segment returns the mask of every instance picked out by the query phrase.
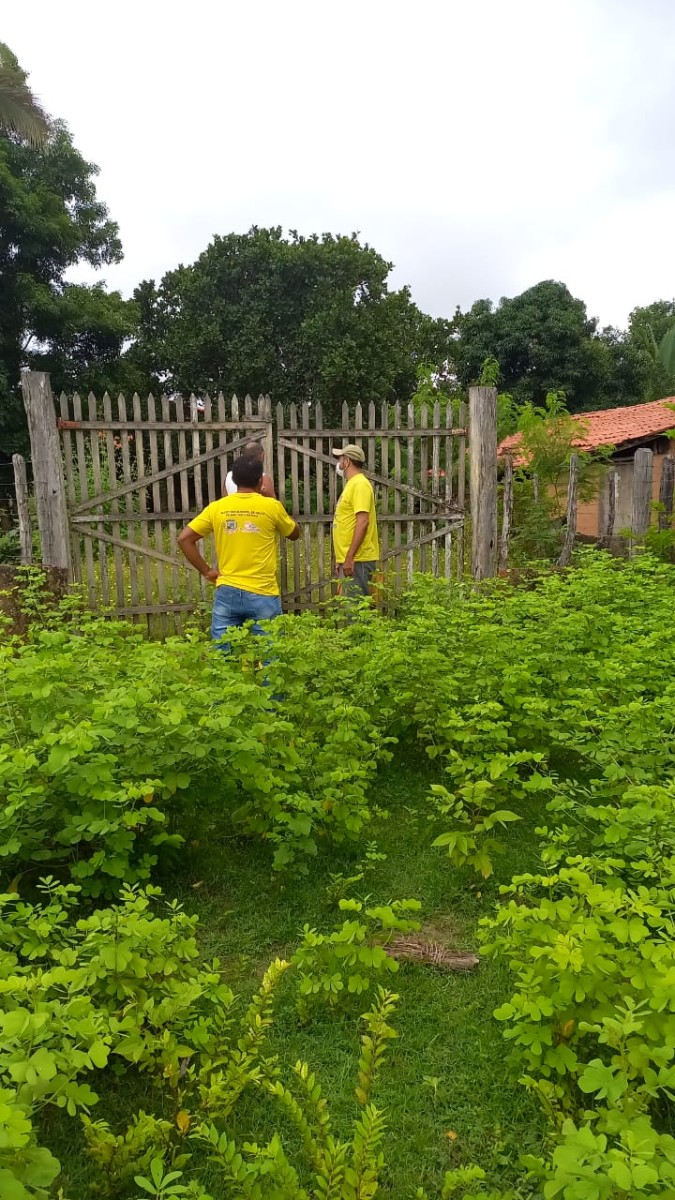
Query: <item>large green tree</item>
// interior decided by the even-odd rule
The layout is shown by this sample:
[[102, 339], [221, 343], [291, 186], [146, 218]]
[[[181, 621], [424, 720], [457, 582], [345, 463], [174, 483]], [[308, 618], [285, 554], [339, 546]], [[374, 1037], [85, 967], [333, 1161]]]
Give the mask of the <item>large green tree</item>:
[[608, 329], [599, 334], [596, 319], [588, 317], [584, 302], [574, 297], [562, 282], [543, 281], [515, 297], [502, 299], [496, 307], [488, 300], [477, 301], [467, 313], [457, 312], [454, 323], [456, 335], [453, 351], [453, 362], [460, 383], [465, 386], [478, 380], [484, 360], [490, 355], [497, 359], [500, 370], [499, 387], [512, 394], [518, 406], [531, 402], [541, 405], [549, 392], [564, 392], [570, 411], [581, 411], [616, 404], [636, 403], [643, 398], [644, 370], [640, 357], [617, 331]]
[[630, 314], [627, 335], [627, 340], [644, 365], [645, 375], [644, 398], [648, 400], [660, 399], [675, 392], [675, 369], [673, 349], [675, 322], [675, 300], [660, 300], [643, 307], [636, 307]]
[[320, 401], [331, 420], [336, 418], [341, 402], [406, 400], [414, 393], [419, 363], [444, 364], [449, 353], [451, 324], [424, 316], [411, 300], [408, 289], [389, 290], [387, 280], [392, 265], [354, 236], [303, 237], [294, 232], [284, 238], [281, 228], [252, 228], [247, 234], [216, 237], [194, 264], [168, 272], [157, 286], [152, 280], [141, 284], [134, 295], [139, 315], [139, 337], [128, 357], [160, 387], [183, 392], [269, 393], [275, 402]]
[[64, 123], [52, 122], [45, 145], [35, 145], [18, 132], [0, 131], [0, 447], [5, 451], [26, 447], [26, 431], [19, 386], [21, 367], [51, 370], [55, 389], [116, 387], [126, 381], [128, 366], [120, 354], [134, 327], [135, 306], [115, 292], [106, 293], [102, 287], [67, 282], [66, 272], [80, 262], [99, 268], [122, 259], [117, 225], [109, 219], [107, 208], [97, 197], [95, 185], [96, 167], [80, 156]]

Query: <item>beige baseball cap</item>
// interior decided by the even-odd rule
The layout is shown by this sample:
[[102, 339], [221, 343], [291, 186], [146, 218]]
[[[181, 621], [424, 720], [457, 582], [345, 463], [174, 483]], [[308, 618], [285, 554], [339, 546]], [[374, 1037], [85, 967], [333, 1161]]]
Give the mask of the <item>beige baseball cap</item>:
[[365, 463], [365, 455], [362, 449], [358, 446], [354, 444], [349, 444], [339, 448], [333, 448], [332, 453], [336, 458], [347, 457], [360, 464]]

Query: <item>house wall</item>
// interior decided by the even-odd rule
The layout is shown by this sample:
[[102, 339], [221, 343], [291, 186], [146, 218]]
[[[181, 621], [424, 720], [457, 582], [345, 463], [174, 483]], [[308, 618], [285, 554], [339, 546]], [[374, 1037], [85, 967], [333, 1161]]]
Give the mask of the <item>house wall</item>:
[[[617, 455], [607, 466], [599, 467], [599, 489], [597, 498], [579, 505], [578, 512], [577, 531], [580, 535], [595, 538], [603, 535], [606, 529], [608, 508], [608, 476], [611, 468], [619, 473], [619, 487], [614, 530], [616, 537], [622, 529], [630, 528], [632, 505], [633, 464], [633, 453], [628, 457], [625, 452]], [[664, 458], [669, 455], [675, 457], [675, 443], [668, 439], [662, 438], [649, 446], [654, 452], [652, 497], [654, 502], [658, 501]]]

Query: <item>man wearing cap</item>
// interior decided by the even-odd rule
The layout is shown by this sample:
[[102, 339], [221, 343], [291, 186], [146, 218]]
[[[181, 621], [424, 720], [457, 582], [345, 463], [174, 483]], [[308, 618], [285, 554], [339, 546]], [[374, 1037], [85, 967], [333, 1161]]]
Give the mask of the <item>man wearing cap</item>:
[[337, 460], [337, 472], [346, 482], [336, 507], [332, 529], [334, 556], [338, 577], [344, 580], [345, 594], [355, 597], [368, 596], [370, 581], [379, 557], [379, 545], [375, 509], [375, 499], [372, 485], [363, 472], [365, 457], [362, 449], [353, 443], [331, 451]]

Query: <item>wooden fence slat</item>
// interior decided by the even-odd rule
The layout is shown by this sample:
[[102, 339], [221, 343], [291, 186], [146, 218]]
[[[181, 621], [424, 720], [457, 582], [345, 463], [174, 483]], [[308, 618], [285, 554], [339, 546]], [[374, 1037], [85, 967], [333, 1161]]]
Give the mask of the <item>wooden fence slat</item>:
[[[132, 480], [131, 460], [129, 450], [129, 444], [132, 434], [128, 432], [120, 434], [122, 467], [123, 476], [126, 483]], [[131, 561], [127, 556], [125, 562], [125, 571], [128, 570], [129, 576], [129, 589], [132, 606], [139, 603], [138, 577]], [[130, 491], [125, 494], [125, 511], [129, 519], [133, 521], [134, 509], [134, 498]], [[121, 393], [118, 397], [118, 410], [121, 421], [126, 419], [126, 400]], [[129, 520], [127, 526], [127, 534], [129, 529]]]
[[[171, 516], [176, 512], [174, 459], [173, 451], [172, 436], [171, 432], [164, 432], [164, 452], [165, 470], [161, 473], [162, 477], [167, 479], [167, 489], [166, 510], [169, 515], [168, 526], [168, 536], [170, 552], [170, 558], [176, 561], [172, 574], [171, 599], [174, 604], [180, 599], [180, 574], [177, 563], [177, 529], [176, 522]], [[170, 403], [168, 397], [162, 395], [161, 400], [162, 415], [165, 422], [170, 422]], [[180, 627], [178, 620], [174, 617], [176, 633]]]
[[[367, 457], [367, 469], [370, 475], [376, 472], [376, 456], [377, 444], [375, 438], [370, 437], [366, 439]], [[375, 403], [371, 401], [368, 408], [368, 424], [369, 430], [374, 429], [377, 424]]]
[[25, 458], [19, 454], [13, 454], [12, 459], [20, 543], [20, 561], [22, 565], [29, 565], [33, 562], [32, 539], [32, 533], [29, 506], [26, 464]]
[[[78, 431], [75, 435], [79, 482], [79, 501], [86, 500], [89, 494], [89, 481], [84, 433]], [[93, 607], [98, 597], [97, 592], [93, 545], [87, 540], [84, 547], [88, 597], [89, 604]], [[101, 553], [105, 554], [105, 547], [99, 547], [99, 569], [101, 596], [104, 602], [108, 599], [107, 588], [108, 588], [107, 573], [101, 561]], [[82, 406], [80, 397], [76, 392], [73, 397], [73, 412], [76, 419], [82, 412]], [[91, 459], [91, 471], [92, 483], [95, 488], [93, 456], [92, 452]], [[98, 527], [102, 529], [102, 525], [99, 520]]]
[[[420, 491], [429, 491], [428, 482], [428, 439], [425, 435], [420, 438]], [[419, 420], [419, 425], [421, 430], [428, 428], [428, 407], [425, 401], [420, 407]], [[427, 547], [426, 544], [421, 547], [419, 560], [420, 570], [424, 573], [427, 569]]]
[[[140, 530], [141, 544], [146, 552], [143, 562], [143, 582], [145, 599], [152, 598], [154, 594], [154, 578], [152, 561], [149, 557], [151, 553], [148, 526], [148, 522], [145, 520], [140, 523]], [[137, 478], [141, 481], [145, 475], [145, 450], [143, 438], [143, 433], [137, 430], [135, 436], [135, 453]], [[148, 488], [144, 486], [139, 488], [138, 495], [138, 516], [147, 516]], [[135, 418], [140, 419], [142, 411], [141, 401], [138, 393], [134, 393], [132, 400], [132, 410]]]
[[[118, 479], [117, 472], [115, 438], [110, 428], [105, 435], [105, 442], [107, 461], [107, 470], [111, 496], [110, 504], [111, 514], [111, 526], [114, 538], [119, 540], [121, 529], [119, 517], [120, 509], [118, 499], [114, 497]], [[127, 573], [125, 560], [120, 547], [113, 543], [114, 583], [118, 606], [126, 602], [125, 578]], [[107, 391], [103, 397], [103, 410], [104, 420], [112, 421], [112, 401]], [[90, 402], [96, 403], [95, 398], [90, 394]]]
[[[284, 415], [283, 406], [279, 403], [276, 407], [277, 455], [277, 476], [276, 485], [277, 495], [284, 507], [288, 506], [286, 491], [285, 448], [283, 440], [284, 428]], [[282, 594], [286, 594], [288, 587], [288, 552], [289, 544], [286, 538], [281, 538], [279, 547], [280, 569], [280, 582]]]
[[[466, 433], [460, 433], [458, 439], [458, 474], [457, 497], [457, 508], [463, 512], [465, 508], [466, 488]], [[465, 551], [466, 537], [464, 524], [461, 525], [457, 541], [457, 576], [460, 581], [464, 578], [465, 564]], [[467, 416], [466, 403], [462, 401], [459, 408], [458, 421], [461, 430], [466, 424]]]
[[[292, 514], [297, 521], [300, 512], [299, 491], [298, 449], [291, 451], [291, 493]], [[293, 591], [295, 597], [299, 594], [301, 582], [300, 567], [300, 543], [299, 539], [292, 543], [293, 575]], [[294, 441], [297, 446], [297, 409], [296, 404], [292, 402], [289, 409], [289, 423]], [[296, 612], [295, 600], [293, 607]]]
[[[318, 574], [321, 579], [330, 571], [330, 566], [326, 566], [325, 519], [324, 480], [324, 462], [320, 456], [315, 460], [316, 486], [316, 515], [318, 524], [317, 539]], [[314, 426], [320, 428], [323, 423], [322, 405], [318, 401], [314, 410]], [[314, 438], [314, 449], [317, 454], [323, 455], [324, 451], [323, 437]], [[326, 584], [319, 588], [319, 602], [325, 601], [327, 595]]]
[[363, 428], [363, 412], [361, 403], [357, 402], [355, 406], [354, 415], [354, 432], [353, 443], [363, 449], [363, 439], [361, 435], [361, 432]]
[[[219, 468], [219, 478], [217, 482], [218, 497], [224, 496], [226, 493], [225, 487], [228, 468], [228, 460], [226, 451], [223, 449], [226, 445], [227, 441], [226, 433], [220, 431], [218, 435], [217, 452], [215, 460]], [[218, 417], [219, 423], [225, 422], [226, 412], [226, 402], [222, 391], [218, 393], [217, 404]]]
[[[401, 440], [400, 432], [402, 424], [401, 406], [397, 401], [394, 412], [394, 425], [395, 435], [393, 440], [394, 456], [394, 478], [400, 481], [402, 477]], [[396, 596], [400, 593], [402, 588], [402, 576], [400, 555], [402, 538], [400, 519], [395, 521], [394, 528], [394, 548], [396, 556], [394, 558], [394, 588]], [[401, 512], [401, 492], [398, 488], [394, 488], [394, 516], [400, 518]]]
[[[210, 395], [207, 394], [204, 401], [205, 452], [213, 450], [213, 438], [212, 403]], [[212, 457], [206, 464], [206, 475], [207, 503], [213, 503], [219, 498], [219, 494], [216, 489], [215, 472], [215, 462]]]
[[[415, 484], [415, 440], [414, 436], [415, 422], [415, 406], [410, 402], [407, 412], [409, 433], [406, 440], [407, 452], [407, 482], [409, 488]], [[409, 547], [413, 539], [413, 525], [408, 522], [406, 535], [408, 548], [406, 552], [407, 562], [407, 574], [406, 581], [408, 586], [412, 585], [414, 569], [414, 551]], [[407, 500], [408, 513], [414, 512], [414, 498], [408, 491]]]
[[[382, 603], [385, 611], [389, 611], [390, 607], [389, 589], [388, 585], [389, 573], [382, 565], [387, 562], [386, 556], [389, 546], [389, 523], [387, 519], [389, 512], [390, 490], [387, 484], [381, 484], [380, 489], [381, 500], [379, 507], [378, 517], [380, 550], [380, 559], [383, 587]], [[384, 434], [381, 443], [379, 475], [384, 479], [388, 479], [389, 469], [389, 438]], [[380, 423], [383, 429], [388, 429], [389, 419], [389, 408], [386, 402], [381, 405], [380, 418]], [[369, 472], [372, 479], [375, 474], [374, 464]], [[377, 416], [375, 412], [373, 424], [373, 428], [377, 421]]]
[[[444, 467], [445, 473], [444, 490], [446, 505], [451, 502], [453, 494], [453, 437], [447, 432], [444, 441]], [[444, 577], [449, 580], [452, 576], [452, 534], [446, 534], [444, 544]], [[445, 426], [448, 431], [452, 428], [453, 410], [453, 404], [451, 400], [446, 402]]]
[[[201, 437], [200, 410], [197, 400], [193, 395], [190, 400], [190, 416], [194, 426], [192, 437], [192, 460], [199, 458], [201, 451]], [[205, 507], [202, 474], [205, 464], [199, 462], [194, 469], [195, 510], [198, 514]], [[198, 591], [202, 601], [205, 602], [207, 597], [207, 582], [199, 573], [191, 572], [196, 580], [196, 591]]]
[[[179, 470], [178, 474], [182, 508], [186, 511], [190, 506], [190, 493], [187, 467], [188, 461], [186, 435], [185, 429], [181, 429], [177, 434], [178, 444], [178, 458]], [[201, 597], [200, 588], [201, 577], [193, 570], [186, 567], [183, 573], [183, 588], [189, 600], [196, 600]], [[185, 419], [184, 400], [178, 395], [175, 404], [175, 408], [178, 421], [182, 424]], [[200, 467], [202, 462], [192, 461], [193, 476], [195, 467]]]
[[[159, 468], [159, 457], [158, 434], [154, 429], [148, 432], [149, 444], [151, 477], [157, 475]], [[161, 608], [167, 605], [167, 597], [164, 567], [162, 562], [158, 559], [156, 568], [158, 600]], [[153, 526], [153, 540], [155, 548], [163, 552], [165, 548], [164, 541], [164, 527], [161, 520], [157, 519]], [[155, 513], [160, 514], [162, 510], [160, 482], [153, 482], [152, 487], [152, 503]], [[156, 409], [154, 396], [150, 393], [147, 404], [148, 416], [149, 421], [154, 421]], [[169, 631], [169, 613], [164, 613], [161, 622], [161, 632], [164, 637]]]
[[[311, 461], [309, 456], [306, 452], [310, 447], [309, 438], [303, 438], [302, 442], [303, 450], [303, 515], [311, 516], [311, 490], [310, 473]], [[311, 530], [308, 524], [304, 524], [303, 534], [304, 544], [304, 575], [306, 584], [310, 583], [312, 578], [312, 545]], [[301, 409], [303, 430], [310, 431], [310, 408], [308, 402], [304, 402]]]
[[[440, 436], [434, 435], [432, 439], [432, 485], [431, 489], [433, 497], [437, 499], [440, 493]], [[431, 544], [431, 568], [434, 578], [439, 576], [439, 540], [434, 540]], [[439, 427], [441, 418], [440, 403], [437, 399], [433, 407], [432, 417], [434, 426]], [[432, 531], [436, 530], [433, 520], [431, 526]]]
[[[62, 445], [67, 502], [69, 511], [73, 509], [77, 502], [76, 479], [73, 451], [73, 434], [68, 430], [63, 433], [61, 441]], [[75, 583], [82, 583], [82, 565], [79, 542], [71, 529], [70, 543], [71, 547], [71, 560], [72, 577]], [[70, 415], [68, 397], [62, 392], [59, 399], [59, 408], [62, 420], [68, 420]]]

